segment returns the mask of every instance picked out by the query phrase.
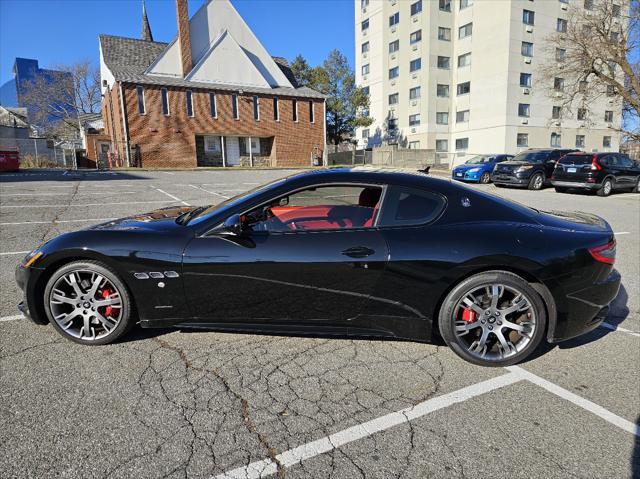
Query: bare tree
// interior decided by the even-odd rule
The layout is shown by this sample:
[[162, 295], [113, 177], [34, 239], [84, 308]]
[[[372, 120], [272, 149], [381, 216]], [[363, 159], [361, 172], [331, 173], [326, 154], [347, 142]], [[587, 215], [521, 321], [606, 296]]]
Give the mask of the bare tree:
[[70, 65], [63, 65], [47, 71], [26, 84], [24, 93], [21, 97], [21, 103], [28, 107], [32, 121], [49, 135], [59, 138], [76, 137], [82, 127], [80, 123], [81, 115], [85, 113], [96, 113], [100, 111], [101, 100], [100, 77], [99, 70], [86, 60]]
[[557, 31], [545, 41], [546, 58], [550, 59], [542, 68], [543, 81], [550, 86], [550, 93], [566, 113], [579, 115], [579, 109], [588, 110], [589, 105], [601, 98], [609, 98], [618, 108], [622, 102], [623, 118], [622, 124], [618, 124], [617, 119], [612, 120], [612, 129], [621, 132], [628, 139], [640, 140], [638, 121], [640, 113], [640, 81], [639, 50], [640, 8], [638, 0], [584, 0], [570, 4], [566, 25], [559, 20]]

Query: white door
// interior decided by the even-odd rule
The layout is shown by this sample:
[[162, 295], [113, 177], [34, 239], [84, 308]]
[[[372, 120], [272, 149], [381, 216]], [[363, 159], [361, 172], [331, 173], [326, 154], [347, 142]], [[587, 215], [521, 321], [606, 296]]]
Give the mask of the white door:
[[226, 162], [227, 166], [235, 166], [240, 164], [240, 152], [239, 137], [225, 137], [226, 155]]

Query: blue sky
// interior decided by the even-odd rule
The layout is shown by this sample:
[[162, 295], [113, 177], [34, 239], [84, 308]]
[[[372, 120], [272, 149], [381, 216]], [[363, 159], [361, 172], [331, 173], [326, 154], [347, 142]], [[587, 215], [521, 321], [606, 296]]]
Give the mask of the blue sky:
[[[82, 59], [89, 59], [98, 63], [98, 35], [102, 33], [139, 38], [141, 27], [141, 0], [0, 0], [0, 86], [12, 78], [12, 68], [15, 57], [38, 58], [41, 68], [63, 63], [69, 64]], [[332, 48], [341, 49], [353, 65], [354, 49], [354, 0], [231, 0], [235, 7], [269, 52], [275, 56], [282, 56], [291, 60], [300, 52], [312, 65], [322, 62]], [[176, 31], [175, 0], [146, 0], [147, 11], [155, 41], [170, 41]], [[189, 11], [192, 16], [205, 0], [189, 0]]]

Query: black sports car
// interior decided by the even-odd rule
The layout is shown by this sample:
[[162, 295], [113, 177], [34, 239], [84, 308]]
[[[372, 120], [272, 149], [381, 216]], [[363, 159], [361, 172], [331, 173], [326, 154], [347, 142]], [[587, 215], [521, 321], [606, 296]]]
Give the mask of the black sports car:
[[432, 178], [421, 172], [340, 168], [301, 173], [272, 183], [213, 206], [164, 208], [147, 214], [120, 219], [56, 237], [28, 255], [16, 269], [17, 282], [26, 295], [19, 308], [37, 324], [51, 323], [63, 336], [83, 344], [106, 344], [119, 338], [137, 321], [143, 327], [213, 328], [220, 330], [376, 336], [430, 341], [440, 336], [461, 357], [479, 365], [504, 366], [526, 358], [544, 338], [553, 343], [591, 331], [602, 321], [619, 288], [620, 276], [613, 268], [616, 241], [609, 225], [597, 216], [581, 213], [547, 213], [525, 207], [444, 179]]

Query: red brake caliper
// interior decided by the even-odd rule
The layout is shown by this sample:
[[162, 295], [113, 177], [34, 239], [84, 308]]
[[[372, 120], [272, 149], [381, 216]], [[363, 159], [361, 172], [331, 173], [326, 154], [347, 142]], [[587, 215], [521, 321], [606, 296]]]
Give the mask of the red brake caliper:
[[462, 313], [462, 321], [469, 322], [473, 322], [476, 320], [475, 313], [471, 309], [463, 308]]
[[[104, 288], [101, 292], [103, 299], [108, 299], [112, 292], [109, 288]], [[113, 311], [113, 307], [110, 305], [105, 307], [105, 316], [108, 317], [112, 316]]]

